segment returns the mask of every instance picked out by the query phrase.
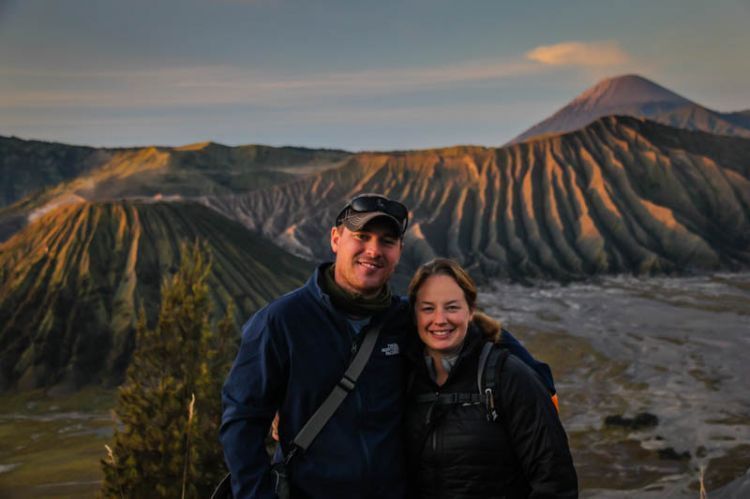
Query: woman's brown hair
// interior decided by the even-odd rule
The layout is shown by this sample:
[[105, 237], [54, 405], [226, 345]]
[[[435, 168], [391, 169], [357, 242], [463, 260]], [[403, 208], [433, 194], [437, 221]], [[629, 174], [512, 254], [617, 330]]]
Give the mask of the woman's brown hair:
[[424, 264], [419, 267], [412, 278], [408, 287], [408, 296], [411, 307], [415, 306], [417, 292], [428, 278], [435, 275], [445, 275], [451, 277], [462, 290], [465, 298], [470, 310], [475, 310], [477, 295], [477, 288], [475, 283], [465, 270], [455, 261], [445, 258], [437, 258]]

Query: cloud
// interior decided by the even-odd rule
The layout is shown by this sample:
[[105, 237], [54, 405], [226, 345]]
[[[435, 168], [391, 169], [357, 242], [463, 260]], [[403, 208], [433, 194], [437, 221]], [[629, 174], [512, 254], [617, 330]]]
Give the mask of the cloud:
[[573, 41], [537, 47], [526, 53], [527, 59], [549, 65], [573, 65], [590, 67], [595, 66], [614, 66], [626, 63], [631, 59], [615, 42], [608, 41], [602, 42], [577, 42]]
[[[299, 74], [283, 74], [236, 66], [211, 66], [167, 67], [155, 69], [130, 69], [126, 71], [86, 71], [66, 72], [42, 70], [31, 71], [13, 68], [0, 68], [0, 109], [71, 107], [85, 106], [98, 107], [166, 106], [171, 107], [204, 105], [245, 104], [298, 107], [322, 98], [389, 96], [426, 89], [447, 88], [538, 73], [540, 69], [536, 64], [516, 58], [506, 59], [469, 60], [459, 63], [409, 68], [390, 68]], [[38, 82], [35, 88], [28, 88], [31, 80]]]

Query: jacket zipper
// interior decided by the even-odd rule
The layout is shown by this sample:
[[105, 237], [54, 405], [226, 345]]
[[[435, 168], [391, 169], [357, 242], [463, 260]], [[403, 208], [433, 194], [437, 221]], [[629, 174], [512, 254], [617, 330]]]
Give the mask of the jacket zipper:
[[436, 427], [432, 433], [432, 450], [434, 454], [436, 454], [437, 448], [437, 435], [438, 427]]
[[[362, 392], [356, 388], [358, 388], [360, 380], [354, 389], [357, 403], [357, 424], [360, 428], [359, 434], [359, 438], [363, 452], [364, 462], [365, 466], [364, 475], [361, 479], [361, 483], [365, 484], [365, 478], [371, 476], [371, 458], [368, 446], [361, 427], [363, 418], [364, 407], [364, 403], [362, 399]], [[350, 334], [352, 341], [350, 364], [359, 349], [361, 341], [357, 341], [362, 339], [369, 329], [369, 325], [363, 328], [357, 336]], [[365, 485], [369, 487], [369, 484]]]

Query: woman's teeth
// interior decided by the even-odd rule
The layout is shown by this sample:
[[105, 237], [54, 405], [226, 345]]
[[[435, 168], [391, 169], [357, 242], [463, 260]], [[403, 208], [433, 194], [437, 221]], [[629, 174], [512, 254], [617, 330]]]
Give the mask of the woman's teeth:
[[440, 331], [430, 331], [430, 335], [431, 334], [435, 336], [442, 337], [448, 336], [452, 331], [453, 330], [442, 330]]

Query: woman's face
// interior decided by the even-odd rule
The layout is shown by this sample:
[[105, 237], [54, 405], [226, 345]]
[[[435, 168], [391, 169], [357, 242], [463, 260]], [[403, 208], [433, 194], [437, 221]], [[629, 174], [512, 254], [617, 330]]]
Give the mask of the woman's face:
[[469, 307], [463, 291], [452, 277], [445, 275], [433, 275], [425, 280], [416, 293], [415, 312], [418, 334], [428, 351], [445, 354], [455, 353], [459, 350], [465, 338], [473, 313]]

